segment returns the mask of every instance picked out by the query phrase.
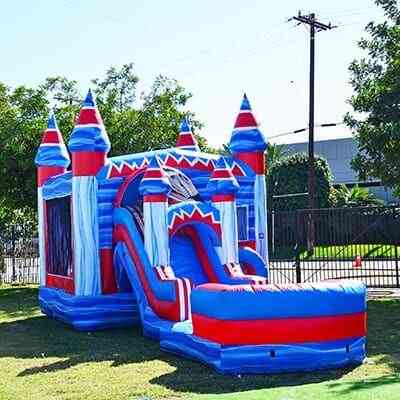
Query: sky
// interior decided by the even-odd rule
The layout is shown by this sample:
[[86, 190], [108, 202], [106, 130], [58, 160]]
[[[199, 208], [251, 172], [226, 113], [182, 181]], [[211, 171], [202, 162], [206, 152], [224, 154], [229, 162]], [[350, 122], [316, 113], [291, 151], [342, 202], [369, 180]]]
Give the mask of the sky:
[[[282, 0], [275, 2], [263, 0], [244, 1], [230, 0], [39, 0], [32, 1], [24, 0], [2, 3], [0, 80], [11, 86], [23, 84], [36, 85], [49, 76], [63, 75], [77, 81], [83, 95], [89, 86], [91, 79], [103, 76], [108, 67], [134, 62], [136, 72], [140, 79], [138, 90], [147, 92], [158, 73], [175, 79], [194, 95], [187, 106], [205, 124], [202, 133], [212, 145], [219, 146], [228, 141], [243, 93], [247, 93], [255, 115], [265, 136], [272, 142], [283, 143], [306, 141], [307, 134], [286, 135], [273, 139], [276, 135], [306, 127], [308, 123], [308, 94], [309, 36], [307, 28], [286, 20], [301, 11], [305, 14], [314, 11], [321, 22], [337, 25], [336, 29], [316, 34], [316, 123], [338, 123], [350, 108], [346, 101], [352, 94], [349, 78], [348, 66], [353, 59], [362, 56], [357, 44], [368, 21], [382, 19], [382, 13], [371, 0], [302, 0]], [[316, 141], [349, 136], [350, 132], [343, 125], [331, 128], [316, 129]]]

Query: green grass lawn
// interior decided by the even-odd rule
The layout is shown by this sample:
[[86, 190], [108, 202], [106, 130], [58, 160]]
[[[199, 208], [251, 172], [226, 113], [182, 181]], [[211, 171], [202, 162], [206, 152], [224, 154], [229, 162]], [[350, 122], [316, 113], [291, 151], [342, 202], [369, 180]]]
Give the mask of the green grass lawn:
[[[371, 258], [390, 258], [395, 257], [396, 246], [392, 245], [378, 244], [351, 244], [353, 245], [339, 246], [317, 246], [314, 250], [313, 256], [309, 257], [306, 251], [302, 253], [301, 258], [307, 259], [310, 258], [347, 258], [354, 259], [358, 254], [363, 258], [373, 257]], [[397, 253], [400, 257], [400, 246], [397, 246]]]
[[[310, 261], [323, 258], [324, 259], [348, 259], [352, 260], [359, 255], [364, 259], [373, 258], [388, 259], [395, 258], [397, 250], [398, 257], [400, 257], [400, 246], [397, 246], [385, 244], [352, 244], [343, 246], [339, 245], [321, 246], [315, 246], [313, 255], [309, 255], [306, 250], [301, 251], [300, 256], [301, 260], [310, 260]], [[271, 256], [276, 259], [287, 258], [294, 258], [295, 254], [293, 249], [289, 248], [280, 248]]]
[[400, 300], [370, 300], [368, 307], [368, 355], [371, 362], [355, 367], [317, 373], [235, 377], [218, 375], [212, 370], [200, 364], [161, 352], [157, 343], [142, 337], [139, 328], [119, 329], [93, 333], [76, 332], [64, 325], [43, 316], [37, 306], [37, 289], [33, 287], [0, 287], [0, 400], [57, 399], [136, 399], [147, 400], [164, 398], [173, 399], [201, 398], [206, 399], [277, 399], [281, 400], [344, 399], [357, 400], [361, 399], [388, 400], [400, 399]]

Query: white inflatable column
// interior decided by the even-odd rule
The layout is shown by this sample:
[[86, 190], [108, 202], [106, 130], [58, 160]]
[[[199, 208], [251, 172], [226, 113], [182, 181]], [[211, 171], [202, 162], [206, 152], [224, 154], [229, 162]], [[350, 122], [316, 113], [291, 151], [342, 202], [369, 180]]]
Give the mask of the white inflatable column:
[[170, 190], [170, 184], [155, 155], [151, 160], [140, 184], [139, 190], [143, 197], [144, 225], [144, 242], [145, 248], [152, 266], [169, 265], [169, 240], [167, 214], [168, 210], [168, 202], [167, 195]]
[[256, 248], [257, 252], [261, 255], [265, 262], [268, 262], [268, 242], [267, 219], [267, 204], [266, 183], [264, 174], [257, 174], [255, 178], [255, 186], [254, 193], [255, 197], [254, 201], [255, 215]]
[[101, 294], [101, 276], [99, 252], [99, 228], [97, 210], [97, 194], [98, 186], [96, 177], [92, 176], [73, 176], [72, 181], [72, 204], [73, 248], [73, 254], [75, 285], [75, 294], [79, 296], [91, 296]]
[[77, 123], [72, 132], [69, 142], [69, 148], [72, 155], [72, 205], [73, 253], [75, 293], [78, 296], [93, 296], [102, 294], [102, 274], [100, 258], [99, 238], [98, 203], [98, 184], [96, 176], [99, 171], [106, 163], [107, 154], [110, 149], [110, 143], [101, 118], [91, 93], [90, 89], [81, 108]]
[[212, 198], [213, 206], [219, 210], [221, 221], [221, 230], [222, 235], [221, 239], [222, 249], [222, 258], [221, 262], [224, 264], [233, 263], [239, 263], [238, 250], [238, 239], [237, 222], [236, 209], [234, 195], [227, 195], [223, 196], [219, 195], [214, 195]]
[[213, 206], [219, 210], [221, 222], [221, 242], [222, 247], [221, 262], [224, 264], [239, 262], [238, 251], [238, 236], [237, 219], [235, 199], [235, 194], [239, 187], [238, 183], [227, 165], [225, 160], [221, 157], [218, 161], [208, 184], [208, 189], [211, 194], [211, 199]]
[[162, 265], [166, 266], [169, 265], [169, 243], [167, 217], [167, 206], [168, 208], [167, 196], [163, 195], [145, 195], [144, 198], [143, 208], [144, 212], [144, 240], [145, 248], [149, 257], [150, 262], [153, 266]]

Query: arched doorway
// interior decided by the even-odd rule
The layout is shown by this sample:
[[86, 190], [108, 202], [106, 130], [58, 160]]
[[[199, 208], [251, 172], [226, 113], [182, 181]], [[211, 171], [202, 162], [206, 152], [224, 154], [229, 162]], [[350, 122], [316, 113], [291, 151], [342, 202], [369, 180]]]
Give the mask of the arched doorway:
[[168, 213], [168, 220], [170, 240], [170, 262], [177, 277], [189, 277], [195, 285], [211, 282], [220, 282], [218, 271], [220, 268], [220, 263], [219, 258], [215, 249], [221, 246], [221, 233], [220, 218], [218, 210], [208, 204], [199, 202], [185, 202], [170, 207]]

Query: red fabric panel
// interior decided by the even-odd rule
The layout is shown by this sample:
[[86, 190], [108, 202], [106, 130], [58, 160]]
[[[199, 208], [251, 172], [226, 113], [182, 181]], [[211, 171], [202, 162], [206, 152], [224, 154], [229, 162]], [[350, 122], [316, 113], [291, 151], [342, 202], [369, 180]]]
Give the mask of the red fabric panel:
[[101, 168], [105, 165], [106, 157], [106, 153], [102, 152], [72, 152], [72, 170], [73, 176], [95, 176]]
[[98, 109], [92, 108], [82, 108], [80, 111], [77, 124], [81, 125], [92, 124], [98, 124], [98, 125], [102, 124], [102, 120], [100, 115], [97, 110]]
[[144, 179], [151, 178], [161, 179], [165, 176], [164, 175], [160, 169], [147, 169], [147, 170], [144, 176]]
[[365, 336], [366, 334], [366, 312], [354, 314], [322, 317], [304, 318], [270, 319], [272, 320], [220, 320], [193, 313], [193, 319], [194, 335], [216, 342], [223, 345], [280, 344], [329, 341], [338, 340], [347, 338]]
[[72, 277], [66, 277], [47, 273], [46, 276], [46, 287], [48, 287], [60, 289], [65, 291], [66, 292], [73, 294], [75, 293], [74, 285], [74, 281]]
[[257, 123], [253, 115], [250, 110], [250, 112], [242, 112], [238, 114], [234, 127], [236, 128], [240, 128], [247, 127], [252, 128], [257, 127]]
[[253, 249], [254, 250], [256, 250], [256, 242], [251, 240], [246, 240], [248, 241], [239, 241], [239, 246], [242, 247], [249, 247]]
[[231, 172], [229, 170], [225, 169], [215, 169], [212, 175], [213, 180], [214, 179], [218, 179], [225, 178], [230, 179], [232, 176]]
[[233, 202], [235, 198], [236, 197], [232, 194], [220, 194], [216, 195], [213, 195], [212, 198], [212, 202]]
[[60, 174], [64, 173], [67, 169], [63, 167], [43, 166], [39, 166], [37, 170], [37, 183], [38, 187], [42, 187], [45, 182], [51, 177]]
[[113, 262], [113, 253], [112, 249], [100, 249], [101, 272], [102, 274], [102, 294], [109, 294], [116, 293], [117, 291], [116, 279], [115, 278]]
[[[169, 320], [178, 321], [180, 320], [180, 316], [179, 299], [177, 298], [174, 302], [157, 299], [156, 294], [152, 290], [147, 279], [144, 269], [144, 267], [126, 228], [122, 225], [117, 225], [114, 232], [114, 236], [115, 240], [124, 242], [127, 247], [136, 267], [136, 270], [148, 301], [154, 312], [161, 317]], [[175, 281], [175, 293], [178, 293], [177, 281]]]
[[236, 158], [244, 162], [249, 165], [249, 167], [253, 169], [253, 171], [257, 174], [262, 174], [262, 176], [265, 172], [265, 157], [263, 152], [236, 152], [238, 153], [234, 153], [234, 158]]
[[195, 146], [196, 144], [196, 140], [195, 142], [194, 138], [191, 133], [187, 133], [189, 134], [180, 134], [178, 138], [177, 145], [177, 147], [186, 146]]
[[237, 165], [239, 164], [235, 164], [231, 170], [231, 171], [234, 176], [245, 176], [245, 174], [243, 170]]
[[56, 144], [62, 142], [62, 138], [58, 131], [56, 130], [46, 130], [43, 136], [42, 141], [41, 143], [45, 144], [56, 143]]
[[256, 273], [254, 267], [247, 263], [241, 263], [241, 266], [244, 273], [250, 275], [256, 275]]
[[147, 195], [143, 196], [143, 201], [146, 202], [167, 202], [167, 196], [163, 194], [157, 194], [153, 195]]

